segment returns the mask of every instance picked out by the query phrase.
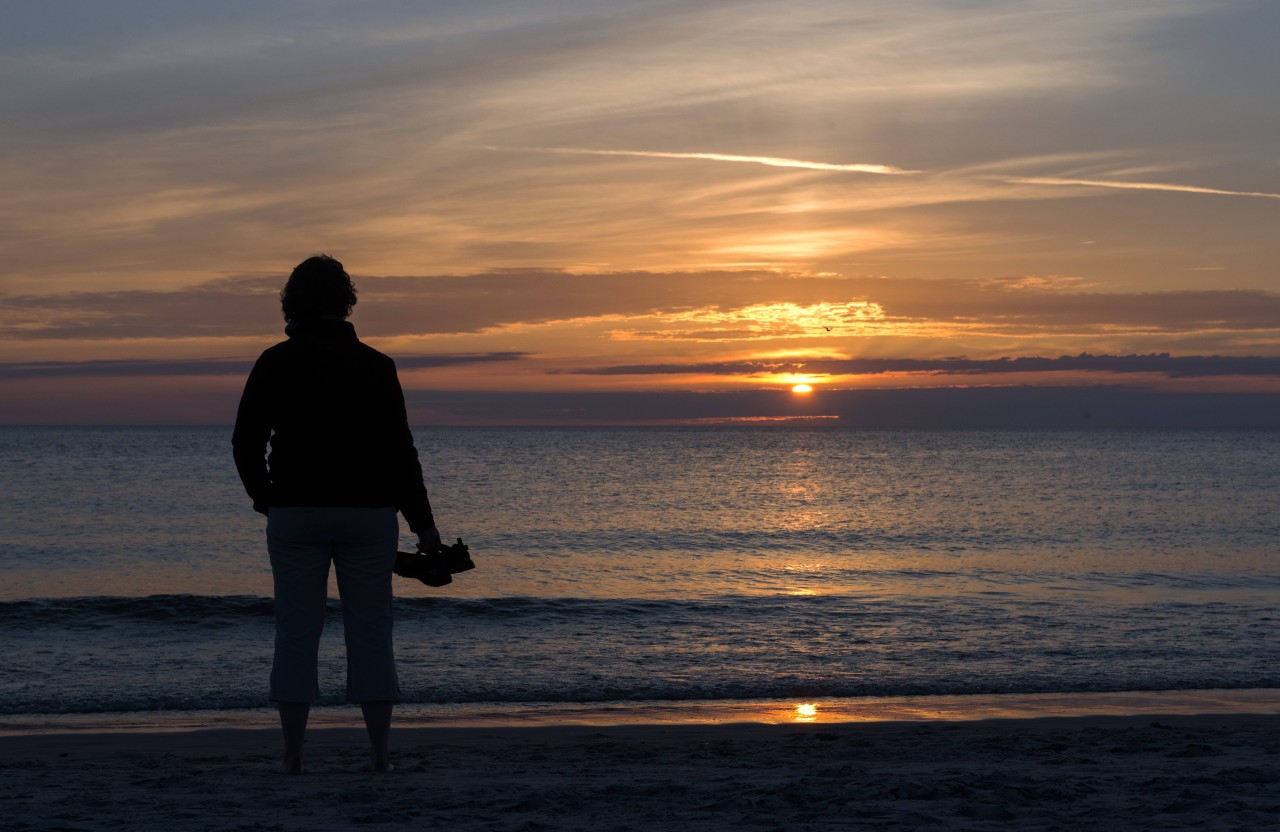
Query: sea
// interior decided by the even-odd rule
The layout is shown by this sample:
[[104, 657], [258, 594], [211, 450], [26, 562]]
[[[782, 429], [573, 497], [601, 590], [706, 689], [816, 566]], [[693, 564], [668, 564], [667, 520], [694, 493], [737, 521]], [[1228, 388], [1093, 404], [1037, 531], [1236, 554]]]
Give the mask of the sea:
[[[439, 527], [446, 538], [464, 538], [478, 567], [439, 589], [396, 577], [395, 642], [405, 712], [494, 713], [770, 702], [808, 702], [997, 695], [1119, 694], [1138, 691], [1264, 691], [1280, 688], [1280, 431], [1155, 430], [901, 431], [702, 426], [649, 428], [415, 428], [414, 433]], [[3, 427], [0, 444], [0, 725], [102, 725], [129, 715], [270, 713], [266, 690], [272, 650], [273, 604], [262, 517], [253, 513], [233, 467], [228, 427]], [[322, 707], [341, 705], [345, 668], [339, 601], [333, 583], [321, 659]]]

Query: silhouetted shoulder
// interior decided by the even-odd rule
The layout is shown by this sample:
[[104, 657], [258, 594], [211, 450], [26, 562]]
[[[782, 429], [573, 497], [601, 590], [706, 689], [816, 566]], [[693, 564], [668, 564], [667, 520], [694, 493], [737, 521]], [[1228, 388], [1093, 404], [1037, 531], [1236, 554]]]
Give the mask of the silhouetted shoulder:
[[358, 342], [358, 349], [367, 357], [371, 360], [376, 360], [394, 367], [394, 360], [389, 356], [363, 342]]
[[287, 352], [291, 347], [291, 340], [284, 340], [269, 347], [261, 353], [259, 360], [269, 360], [278, 357]]
[[360, 363], [375, 370], [380, 375], [396, 375], [395, 363], [391, 357], [362, 342], [358, 342], [356, 348]]

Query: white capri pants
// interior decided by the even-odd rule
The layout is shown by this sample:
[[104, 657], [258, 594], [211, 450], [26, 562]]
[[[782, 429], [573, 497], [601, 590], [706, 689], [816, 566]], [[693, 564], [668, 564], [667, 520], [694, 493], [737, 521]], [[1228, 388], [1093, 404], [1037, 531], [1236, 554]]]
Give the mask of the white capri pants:
[[326, 612], [329, 563], [335, 564], [347, 649], [347, 700], [351, 702], [398, 701], [400, 697], [392, 646], [392, 573], [400, 533], [395, 507], [374, 507], [285, 506], [269, 508], [266, 534], [274, 581], [276, 630], [274, 658], [270, 681], [270, 699], [279, 702], [313, 702], [319, 697], [318, 650]]

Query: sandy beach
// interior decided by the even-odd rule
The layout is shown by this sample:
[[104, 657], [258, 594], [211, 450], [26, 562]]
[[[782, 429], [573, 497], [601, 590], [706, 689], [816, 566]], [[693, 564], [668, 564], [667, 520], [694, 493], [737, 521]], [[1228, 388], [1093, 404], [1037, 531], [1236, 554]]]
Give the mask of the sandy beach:
[[360, 828], [425, 828], [459, 830], [908, 829], [1280, 829], [1280, 715], [1102, 716], [956, 722], [426, 728], [401, 728], [393, 738], [397, 771], [384, 776], [363, 772], [363, 732], [350, 728], [313, 729], [308, 738], [307, 775], [290, 778], [270, 773], [277, 751], [276, 731], [224, 729], [192, 732], [44, 734], [0, 738], [4, 829], [338, 830]]

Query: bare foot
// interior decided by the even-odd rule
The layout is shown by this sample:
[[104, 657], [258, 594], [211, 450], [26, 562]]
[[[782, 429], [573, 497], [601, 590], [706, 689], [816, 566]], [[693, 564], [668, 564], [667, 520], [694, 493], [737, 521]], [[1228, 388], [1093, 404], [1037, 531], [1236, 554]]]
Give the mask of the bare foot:
[[388, 756], [384, 753], [379, 755], [371, 751], [370, 760], [367, 766], [367, 770], [373, 772], [391, 772], [395, 770], [394, 766], [390, 761]]
[[275, 769], [278, 773], [290, 775], [300, 775], [304, 773], [304, 769], [301, 757], [286, 756], [278, 765]]

